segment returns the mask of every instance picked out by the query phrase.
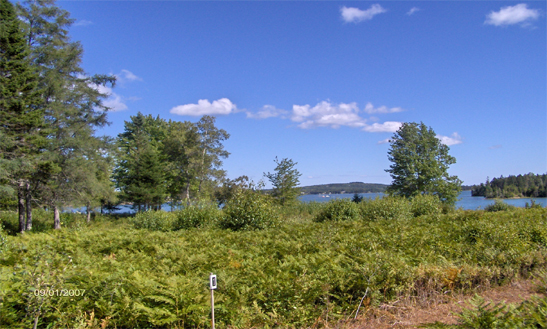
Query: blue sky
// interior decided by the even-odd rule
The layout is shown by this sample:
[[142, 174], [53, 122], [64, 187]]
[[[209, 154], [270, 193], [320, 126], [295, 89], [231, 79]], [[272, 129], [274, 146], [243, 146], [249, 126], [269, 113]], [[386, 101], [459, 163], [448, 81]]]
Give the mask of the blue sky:
[[123, 131], [124, 122], [139, 112], [174, 120], [195, 122], [204, 114], [217, 115], [217, 126], [231, 134], [224, 147], [232, 154], [223, 163], [230, 179], [246, 174], [256, 181], [275, 168], [274, 157], [291, 158], [298, 163], [301, 185], [351, 182], [390, 183], [387, 141], [403, 122], [423, 122], [433, 128], [458, 161], [449, 170], [467, 184], [478, 184], [490, 177], [547, 172], [547, 63], [546, 2], [450, 1], [348, 1], [210, 1], [62, 1], [57, 4], [67, 10], [76, 21], [69, 32], [73, 40], [81, 42], [84, 49], [83, 68], [90, 74], [116, 74], [118, 82], [106, 104], [113, 108], [108, 117], [113, 124], [97, 133], [114, 136]]

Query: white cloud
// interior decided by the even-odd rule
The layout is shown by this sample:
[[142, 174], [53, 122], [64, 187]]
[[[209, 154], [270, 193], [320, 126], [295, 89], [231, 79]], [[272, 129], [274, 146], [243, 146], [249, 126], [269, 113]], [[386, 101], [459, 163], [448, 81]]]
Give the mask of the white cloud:
[[368, 20], [372, 19], [376, 15], [388, 11], [381, 6], [382, 5], [377, 4], [373, 4], [370, 8], [366, 10], [362, 10], [357, 8], [351, 7], [345, 7], [345, 6], [340, 9], [342, 18], [345, 22], [352, 22], [356, 23], [364, 20]]
[[128, 108], [126, 104], [123, 101], [122, 97], [119, 95], [113, 92], [111, 88], [106, 86], [100, 85], [96, 85], [94, 86], [101, 94], [108, 95], [108, 98], [103, 101], [102, 104], [110, 109], [108, 110], [114, 112], [125, 110]]
[[[346, 126], [354, 128], [361, 128], [362, 131], [371, 132], [396, 132], [403, 123], [395, 121], [387, 121], [383, 123], [366, 124], [370, 121], [377, 121], [376, 117], [364, 118], [360, 115], [360, 110], [355, 102], [347, 103], [334, 104], [329, 101], [323, 101], [312, 107], [309, 105], [293, 105], [293, 109], [290, 118], [292, 121], [301, 123], [297, 127], [304, 129], [319, 127], [323, 127], [338, 128], [342, 126]], [[372, 104], [368, 103], [362, 111], [368, 113], [391, 113], [400, 112], [404, 110], [398, 107], [394, 108], [389, 108], [382, 106], [378, 108], [374, 108]]]
[[87, 26], [93, 24], [93, 22], [92, 21], [84, 20], [78, 20], [75, 24], [74, 22], [74, 26]]
[[115, 74], [117, 81], [118, 81], [122, 83], [127, 82], [139, 81], [143, 81], [143, 79], [135, 75], [135, 74], [128, 70], [122, 68], [121, 73]]
[[397, 131], [401, 126], [402, 122], [391, 121], [387, 121], [381, 124], [379, 123], [375, 123], [371, 125], [367, 125], [361, 130], [368, 132], [388, 132], [392, 133]]
[[248, 111], [246, 112], [247, 118], [264, 119], [272, 117], [276, 117], [281, 116], [283, 119], [284, 115], [288, 114], [288, 111], [282, 109], [278, 109], [271, 105], [264, 105], [263, 108], [256, 113], [253, 113]]
[[389, 138], [387, 138], [383, 140], [377, 142], [377, 144], [386, 144], [390, 142], [392, 140]]
[[462, 139], [462, 137], [456, 132], [454, 132], [451, 136], [451, 137], [439, 135], [436, 136], [441, 142], [442, 143], [448, 146], [460, 144], [463, 142]]
[[419, 11], [421, 10], [417, 7], [414, 7], [410, 9], [406, 14], [410, 16], [411, 15], [418, 11]]
[[337, 104], [333, 104], [327, 101], [324, 101], [313, 107], [309, 105], [293, 105], [291, 120], [297, 122], [302, 122], [297, 126], [304, 129], [316, 127], [324, 127], [339, 128], [340, 126], [361, 127], [365, 125], [365, 120], [358, 115], [359, 110], [355, 102], [347, 104], [343, 103]]
[[405, 110], [399, 107], [389, 108], [385, 106], [383, 106], [376, 108], [369, 102], [370, 103], [367, 103], [364, 109], [365, 112], [369, 114], [378, 113], [395, 113], [404, 111]]
[[523, 3], [512, 6], [503, 7], [497, 12], [492, 11], [487, 17], [485, 24], [493, 25], [497, 26], [510, 25], [521, 23], [523, 23], [523, 26], [529, 25], [530, 21], [538, 18], [540, 14], [539, 10], [533, 9], [528, 9], [526, 4]]
[[174, 107], [170, 110], [170, 113], [180, 115], [198, 116], [209, 115], [226, 115], [235, 112], [237, 109], [236, 105], [226, 98], [221, 98], [223, 99], [216, 100], [211, 103], [206, 99], [199, 100], [197, 104], [191, 104], [181, 105]]

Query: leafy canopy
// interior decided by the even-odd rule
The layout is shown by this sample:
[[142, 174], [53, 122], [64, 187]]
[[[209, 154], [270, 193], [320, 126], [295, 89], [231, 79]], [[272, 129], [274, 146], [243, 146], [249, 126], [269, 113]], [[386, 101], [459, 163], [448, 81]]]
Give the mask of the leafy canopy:
[[301, 174], [295, 167], [297, 163], [292, 161], [291, 159], [285, 158], [280, 161], [276, 157], [274, 161], [277, 165], [274, 173], [264, 173], [264, 176], [269, 179], [273, 186], [272, 196], [278, 200], [279, 204], [283, 205], [295, 203], [300, 192], [300, 189], [296, 187], [299, 185], [299, 178]]
[[461, 180], [456, 176], [450, 176], [447, 171], [450, 165], [456, 163], [456, 159], [448, 154], [450, 148], [440, 142], [432, 128], [428, 127], [423, 123], [404, 123], [391, 139], [387, 158], [393, 163], [387, 171], [394, 180], [387, 190], [390, 195], [398, 195], [411, 198], [421, 194], [429, 194], [436, 195], [446, 204], [454, 205], [461, 190]]

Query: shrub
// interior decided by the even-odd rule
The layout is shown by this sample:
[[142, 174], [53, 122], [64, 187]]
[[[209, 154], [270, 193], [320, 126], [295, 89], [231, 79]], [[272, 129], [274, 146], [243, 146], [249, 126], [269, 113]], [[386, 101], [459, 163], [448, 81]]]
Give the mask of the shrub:
[[1, 224], [0, 225], [0, 254], [2, 254], [7, 248], [7, 235], [3, 230], [3, 228]]
[[338, 199], [327, 202], [327, 204], [317, 216], [313, 220], [316, 222], [334, 221], [351, 220], [355, 220], [360, 217], [359, 208], [357, 204], [348, 199]]
[[443, 210], [443, 204], [439, 198], [435, 195], [431, 195], [419, 194], [412, 199], [411, 204], [411, 211], [414, 217], [418, 217], [424, 215], [431, 215], [436, 217], [440, 216]]
[[183, 229], [196, 228], [200, 228], [214, 226], [218, 220], [221, 216], [222, 212], [214, 205], [191, 205], [180, 210], [175, 212], [176, 220], [174, 228], [176, 230]]
[[407, 199], [400, 197], [388, 197], [378, 198], [360, 203], [361, 207], [361, 213], [364, 219], [373, 221], [384, 220], [406, 220], [412, 218], [411, 207]]
[[134, 227], [139, 229], [142, 228], [157, 231], [170, 231], [175, 228], [176, 216], [172, 213], [167, 212], [163, 211], [157, 211], [149, 210], [149, 211], [137, 213], [134, 217], [130, 220]]
[[495, 200], [495, 203], [487, 206], [486, 208], [485, 206], [485, 211], [490, 212], [505, 211], [514, 209], [515, 207], [508, 204], [500, 200]]
[[278, 221], [275, 212], [275, 208], [271, 197], [251, 190], [241, 190], [236, 193], [227, 203], [223, 210], [224, 214], [219, 221], [219, 227], [226, 229], [230, 229], [234, 231], [245, 230], [252, 230], [263, 229], [275, 226]]

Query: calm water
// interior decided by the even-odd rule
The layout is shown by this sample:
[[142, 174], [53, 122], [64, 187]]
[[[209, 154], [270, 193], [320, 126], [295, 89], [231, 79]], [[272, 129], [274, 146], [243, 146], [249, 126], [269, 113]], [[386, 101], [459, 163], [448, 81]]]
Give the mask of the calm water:
[[[496, 202], [492, 199], [486, 199], [482, 197], [471, 197], [471, 191], [462, 191], [459, 197], [459, 201], [455, 204], [457, 208], [462, 208], [468, 210], [484, 209], [487, 206]], [[307, 202], [313, 201], [320, 202], [327, 202], [333, 199], [346, 198], [352, 198], [354, 194], [332, 194], [328, 195], [304, 195], [299, 197], [300, 201]], [[530, 198], [525, 198], [523, 199], [504, 199], [503, 201], [508, 204], [519, 207], [524, 207], [526, 203], [530, 203]], [[113, 213], [133, 213], [134, 211], [131, 206], [126, 205], [118, 207], [121, 208]], [[369, 198], [383, 197], [384, 193], [364, 193], [358, 195]], [[541, 204], [543, 208], [547, 206], [547, 198], [533, 198], [537, 204]], [[161, 210], [170, 211], [171, 209], [170, 205], [164, 204]], [[73, 210], [74, 211], [78, 210], [84, 212], [85, 208]]]
[[[487, 206], [496, 202], [492, 199], [487, 199], [483, 197], [471, 197], [471, 191], [463, 191], [459, 196], [459, 200], [456, 204], [456, 208], [462, 208], [468, 210], [484, 209]], [[304, 195], [299, 197], [300, 200], [306, 202], [314, 201], [321, 202], [328, 202], [329, 200], [341, 198], [352, 198], [354, 194], [332, 194], [327, 196], [325, 195]], [[525, 198], [523, 199], [504, 199], [503, 201], [508, 204], [519, 207], [524, 207], [527, 203], [531, 203], [529, 198]], [[377, 196], [382, 197], [384, 193], [364, 193], [358, 195], [368, 198], [376, 198]], [[547, 206], [547, 198], [533, 198], [537, 204], [543, 205], [543, 207]]]

